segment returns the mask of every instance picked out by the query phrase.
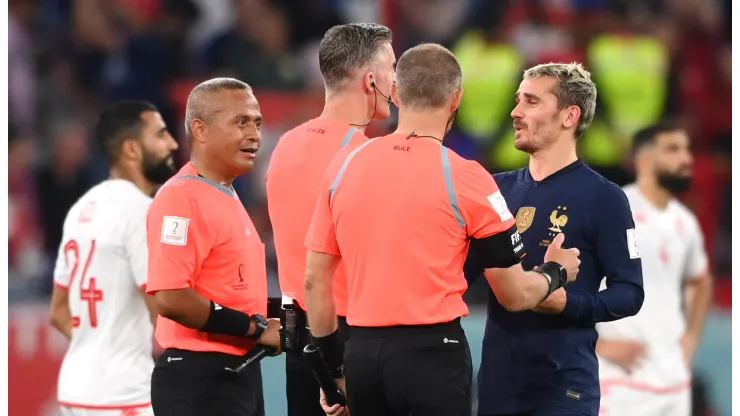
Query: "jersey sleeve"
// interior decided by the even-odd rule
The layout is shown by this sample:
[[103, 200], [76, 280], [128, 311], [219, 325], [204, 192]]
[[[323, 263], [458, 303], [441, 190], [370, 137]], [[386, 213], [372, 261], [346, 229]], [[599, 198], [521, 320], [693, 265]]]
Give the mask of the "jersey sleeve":
[[328, 187], [323, 187], [317, 200], [314, 211], [305, 240], [305, 246], [310, 250], [317, 252], [335, 255], [340, 255], [330, 203], [330, 195]]
[[601, 186], [591, 211], [594, 216], [589, 228], [595, 248], [600, 270], [603, 270], [606, 281], [606, 289], [595, 294], [584, 294], [568, 292], [566, 305], [562, 313], [565, 317], [585, 325], [618, 320], [638, 313], [644, 301], [642, 266], [632, 213], [627, 197], [618, 186], [610, 183]]
[[692, 216], [691, 221], [691, 234], [689, 238], [689, 247], [683, 274], [684, 279], [693, 279], [701, 276], [708, 268], [708, 257], [705, 250], [704, 244], [704, 240], [702, 232], [697, 221]]
[[167, 185], [158, 192], [151, 205], [147, 217], [148, 277], [146, 283], [147, 293], [152, 294], [157, 291], [188, 288], [192, 286], [205, 258], [213, 246], [213, 239], [195, 198], [190, 193], [187, 186], [181, 182], [174, 182]]
[[[72, 251], [77, 246], [72, 242], [66, 244], [63, 238], [58, 250], [53, 273], [53, 280], [55, 285], [64, 289], [68, 289], [71, 281], [71, 271], [68, 260], [69, 251]], [[79, 249], [77, 249], [73, 255], [79, 256]], [[72, 245], [76, 246], [72, 247]]]
[[342, 149], [337, 153], [328, 166], [323, 175], [321, 187], [315, 206], [311, 221], [304, 242], [304, 244], [307, 249], [317, 252], [335, 255], [337, 256], [341, 255], [338, 244], [331, 204], [331, 188], [333, 183], [337, 177], [345, 160], [354, 149], [357, 148], [357, 144], [352, 144]]
[[510, 229], [514, 224], [514, 219], [508, 207], [505, 199], [492, 176], [477, 162], [467, 161], [461, 164], [457, 170], [453, 165], [453, 174], [454, 188], [459, 199], [460, 209], [466, 224], [468, 237], [478, 239], [488, 237]]
[[135, 285], [141, 289], [146, 288], [148, 267], [147, 228], [147, 212], [151, 203], [143, 201], [132, 206], [129, 215], [129, 220], [126, 228], [125, 250], [132, 274]]

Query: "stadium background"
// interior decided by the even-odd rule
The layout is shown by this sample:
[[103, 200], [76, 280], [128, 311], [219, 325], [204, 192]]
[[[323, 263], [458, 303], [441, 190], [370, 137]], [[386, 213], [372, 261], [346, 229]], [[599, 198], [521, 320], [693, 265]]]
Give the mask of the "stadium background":
[[[544, 61], [582, 60], [593, 73], [599, 89], [598, 116], [587, 137], [581, 139], [581, 158], [620, 185], [632, 179], [624, 149], [634, 130], [664, 117], [676, 118], [691, 132], [696, 153], [695, 184], [684, 200], [699, 217], [717, 281], [715, 303], [696, 360], [696, 415], [729, 415], [731, 406], [730, 251], [730, 186], [731, 100], [730, 1], [708, 0], [229, 0], [9, 0], [9, 262], [10, 329], [9, 334], [9, 386], [10, 416], [56, 415], [55, 384], [66, 341], [49, 327], [46, 306], [51, 288], [51, 264], [60, 240], [62, 222], [69, 206], [91, 186], [106, 177], [106, 166], [90, 138], [90, 126], [102, 105], [116, 99], [149, 99], [161, 108], [173, 134], [181, 141], [180, 163], [188, 158], [182, 132], [183, 103], [191, 86], [216, 75], [234, 76], [254, 86], [266, 119], [256, 172], [239, 178], [236, 187], [269, 248], [272, 240], [263, 187], [264, 171], [277, 138], [290, 127], [318, 114], [324, 101], [317, 61], [317, 42], [329, 26], [345, 22], [381, 22], [393, 28], [396, 56], [420, 41], [440, 42], [454, 50], [464, 69], [466, 96], [446, 145], [466, 157], [479, 160], [492, 171], [518, 168], [527, 158], [512, 148], [509, 114], [522, 69]], [[284, 414], [283, 358], [272, 358], [263, 364], [268, 415]], [[467, 295], [472, 311], [465, 323], [475, 357], [479, 360], [486, 296], [485, 285], [475, 285]], [[274, 249], [268, 252], [270, 295], [278, 294]], [[393, 119], [372, 124], [368, 135], [379, 135], [395, 126]]]

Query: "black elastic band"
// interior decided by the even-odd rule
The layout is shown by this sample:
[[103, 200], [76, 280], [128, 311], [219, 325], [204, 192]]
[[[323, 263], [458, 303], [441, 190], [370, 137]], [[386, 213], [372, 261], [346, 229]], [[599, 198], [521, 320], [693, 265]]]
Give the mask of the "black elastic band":
[[546, 294], [545, 299], [553, 292], [561, 287], [560, 270], [561, 267], [558, 263], [550, 261], [543, 264], [537, 267], [534, 271], [544, 275], [548, 278], [549, 282], [549, 287], [547, 295]]
[[229, 308], [210, 301], [210, 311], [208, 319], [206, 323], [199, 331], [204, 332], [218, 334], [222, 334], [242, 337], [247, 336], [252, 318], [246, 313]]
[[339, 327], [332, 334], [322, 337], [313, 337], [313, 343], [319, 348], [330, 370], [335, 376], [335, 378], [341, 378], [339, 376], [342, 371], [343, 366], [344, 346], [339, 334]]

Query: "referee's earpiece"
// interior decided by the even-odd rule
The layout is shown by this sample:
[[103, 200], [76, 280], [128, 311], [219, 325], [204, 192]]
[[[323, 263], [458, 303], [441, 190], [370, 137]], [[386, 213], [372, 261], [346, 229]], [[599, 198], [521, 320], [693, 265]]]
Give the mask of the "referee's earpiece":
[[377, 88], [374, 80], [371, 80], [370, 84], [373, 89], [374, 89], [376, 93], [380, 94], [388, 103], [388, 105], [394, 104], [391, 96], [387, 96], [384, 94]]

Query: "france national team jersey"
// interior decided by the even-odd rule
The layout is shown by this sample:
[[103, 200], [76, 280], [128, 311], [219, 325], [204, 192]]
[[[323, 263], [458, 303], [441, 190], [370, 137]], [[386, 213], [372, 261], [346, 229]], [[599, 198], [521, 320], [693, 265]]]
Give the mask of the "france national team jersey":
[[[529, 311], [507, 312], [491, 292], [480, 369], [478, 376], [479, 415], [498, 415], [529, 411], [545, 406], [554, 406], [592, 416], [598, 415], [600, 397], [598, 364], [595, 352], [597, 322], [611, 321], [634, 315], [640, 310], [644, 297], [640, 256], [635, 237], [635, 227], [627, 198], [619, 187], [605, 179], [578, 160], [541, 181], [534, 181], [527, 168], [495, 175], [496, 180], [516, 221], [517, 228], [523, 239], [526, 255], [522, 260], [523, 269], [530, 270], [543, 263], [547, 247], [558, 233], [565, 233], [564, 248], [577, 247], [580, 251], [580, 270], [576, 281], [566, 286], [567, 302], [562, 314], [549, 314]], [[470, 254], [466, 264], [466, 276], [480, 276], [482, 269]], [[600, 282], [606, 277], [607, 289], [599, 293]]]

